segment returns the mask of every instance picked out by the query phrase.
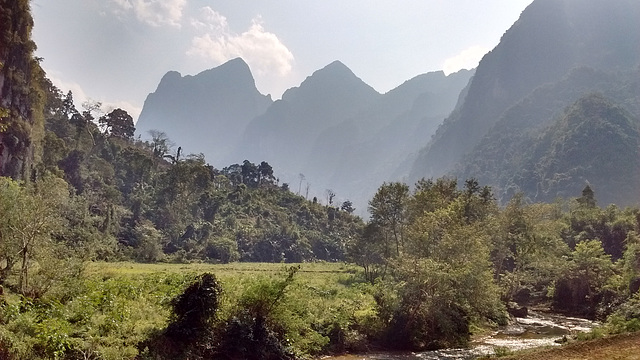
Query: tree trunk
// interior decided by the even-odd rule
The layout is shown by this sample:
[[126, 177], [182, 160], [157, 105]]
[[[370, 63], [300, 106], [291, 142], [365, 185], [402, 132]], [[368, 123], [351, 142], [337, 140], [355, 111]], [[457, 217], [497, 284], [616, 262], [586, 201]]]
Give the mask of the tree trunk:
[[27, 291], [28, 283], [28, 254], [27, 247], [25, 246], [22, 251], [22, 264], [19, 282], [20, 284], [20, 290], [23, 295], [25, 295]]

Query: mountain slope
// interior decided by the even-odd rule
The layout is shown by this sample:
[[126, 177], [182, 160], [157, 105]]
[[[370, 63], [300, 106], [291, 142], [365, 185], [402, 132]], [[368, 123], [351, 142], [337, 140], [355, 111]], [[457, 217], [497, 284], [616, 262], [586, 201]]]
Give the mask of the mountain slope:
[[184, 153], [205, 153], [209, 162], [221, 166], [232, 162], [231, 154], [245, 127], [255, 117], [265, 112], [272, 103], [271, 97], [260, 94], [255, 86], [255, 82], [248, 66], [243, 60], [238, 58], [212, 69], [204, 71], [194, 76], [182, 76], [176, 72], [168, 72], [162, 79], [156, 91], [148, 96], [136, 126], [138, 134], [146, 138], [148, 130], [155, 129], [165, 132], [176, 145], [182, 147]]
[[495, 124], [505, 111], [535, 89], [546, 83], [555, 82], [576, 66], [588, 66], [597, 69], [616, 70], [632, 68], [637, 65], [640, 58], [640, 34], [636, 25], [640, 19], [640, 2], [625, 0], [606, 1], [602, 0], [535, 0], [522, 14], [519, 20], [504, 34], [499, 45], [483, 58], [469, 87], [467, 95], [439, 129], [434, 137], [418, 156], [411, 173], [412, 181], [424, 177], [440, 176], [451, 170], [464, 154], [469, 153]]
[[292, 175], [296, 175], [306, 169], [305, 164], [311, 156], [319, 167], [325, 167], [318, 158], [323, 154], [310, 154], [312, 146], [324, 131], [341, 123], [374, 103], [381, 95], [357, 77], [342, 63], [336, 61], [313, 73], [302, 82], [300, 86], [286, 91], [281, 100], [277, 101], [262, 115], [255, 118], [248, 126], [237, 152], [242, 157], [249, 159], [265, 159]]
[[239, 148], [247, 159], [267, 159], [277, 167], [286, 170], [279, 175], [283, 181], [300, 185], [299, 175], [303, 173], [310, 188], [310, 196], [325, 197], [325, 189], [330, 189], [337, 194], [337, 200], [351, 200], [361, 211], [365, 209], [368, 200], [382, 182], [399, 178], [393, 173], [409, 153], [417, 151], [432, 134], [436, 127], [453, 108], [460, 92], [468, 83], [473, 71], [464, 70], [446, 77], [442, 71], [420, 75], [409, 80], [382, 96], [354, 75], [347, 67], [338, 62], [334, 62], [306, 79], [299, 87], [288, 90], [280, 101], [276, 101], [264, 115], [258, 117], [248, 126], [246, 135]]
[[[428, 140], [445, 117], [454, 107], [458, 96], [473, 74], [473, 71], [464, 70], [445, 76], [443, 72], [433, 72], [417, 76], [385, 94], [376, 104], [335, 130], [335, 134], [347, 134], [351, 126], [353, 135], [350, 141], [341, 141], [331, 147], [327, 143], [323, 147], [331, 149], [331, 158], [335, 159], [335, 166], [331, 167], [327, 182], [335, 185], [335, 190], [344, 196], [346, 194], [363, 208], [382, 182], [402, 179], [407, 173], [398, 170], [399, 165], [406, 159], [409, 154], [417, 152]], [[317, 143], [315, 148], [322, 149], [323, 144]]]
[[[613, 73], [583, 67], [572, 70], [566, 77], [556, 83], [543, 85], [505, 112], [498, 122], [486, 134], [472, 152], [462, 159], [453, 174], [460, 178], [476, 177], [480, 183], [492, 185], [495, 194], [502, 203], [507, 202], [516, 192], [523, 191], [533, 199], [538, 199], [538, 194], [535, 183], [527, 185], [527, 181], [532, 179], [530, 175], [524, 176], [522, 170], [533, 166], [530, 150], [538, 145], [541, 132], [548, 128], [563, 115], [566, 109], [586, 94], [599, 93], [625, 109], [637, 120], [640, 116], [640, 71], [629, 71]], [[582, 179], [575, 179], [575, 187], [585, 186]], [[572, 196], [578, 193], [564, 195]]]
[[601, 205], [613, 203], [623, 206], [637, 204], [639, 199], [638, 187], [640, 183], [640, 133], [638, 129], [638, 120], [634, 118], [626, 111], [599, 94], [589, 94], [581, 98], [567, 110], [564, 116], [556, 123], [545, 131], [535, 147], [531, 149], [524, 167], [520, 171], [519, 177], [524, 180], [522, 185], [528, 193], [535, 194], [534, 201], [552, 201], [556, 196], [571, 197], [579, 193], [586, 183], [590, 184]]

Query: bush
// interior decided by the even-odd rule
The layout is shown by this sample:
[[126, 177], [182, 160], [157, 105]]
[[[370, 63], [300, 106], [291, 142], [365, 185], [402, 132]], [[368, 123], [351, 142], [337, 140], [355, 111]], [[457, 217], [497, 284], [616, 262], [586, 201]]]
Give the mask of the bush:
[[219, 309], [219, 300], [222, 290], [215, 276], [209, 273], [205, 273], [200, 276], [180, 294], [171, 301], [172, 311], [170, 323], [164, 331], [154, 334], [147, 340], [137, 345], [141, 352], [140, 358], [161, 359], [193, 359], [204, 358], [211, 349], [211, 343], [213, 342], [212, 327]]
[[292, 332], [291, 322], [281, 314], [284, 307], [286, 293], [300, 267], [288, 267], [288, 273], [286, 278], [282, 280], [260, 279], [246, 288], [237, 303], [237, 307], [224, 324], [216, 333], [218, 342], [216, 352], [217, 358], [244, 359], [250, 360], [269, 359], [295, 359], [288, 340], [288, 333]]
[[173, 309], [172, 320], [167, 329], [167, 335], [172, 338], [184, 342], [191, 341], [200, 337], [208, 328], [213, 321], [219, 308], [219, 299], [222, 289], [214, 275], [209, 273], [204, 273], [179, 296], [174, 299], [171, 303]]
[[640, 331], [640, 291], [635, 296], [621, 306], [613, 313], [608, 317], [605, 326], [607, 332], [614, 334], [631, 332]]
[[296, 358], [284, 338], [282, 329], [274, 330], [275, 324], [269, 322], [265, 316], [253, 313], [249, 310], [243, 309], [229, 319], [219, 333], [220, 342], [215, 352], [219, 358], [255, 360], [291, 360]]

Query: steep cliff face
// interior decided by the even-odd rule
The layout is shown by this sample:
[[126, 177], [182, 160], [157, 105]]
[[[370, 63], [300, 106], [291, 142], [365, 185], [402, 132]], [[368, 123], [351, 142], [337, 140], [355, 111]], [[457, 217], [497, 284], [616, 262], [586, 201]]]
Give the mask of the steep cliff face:
[[497, 122], [506, 110], [543, 84], [557, 81], [575, 67], [586, 66], [602, 70], [615, 70], [628, 69], [637, 65], [640, 58], [640, 35], [637, 24], [640, 19], [640, 2], [624, 0], [607, 1], [603, 0], [535, 0], [522, 14], [519, 20], [504, 34], [499, 45], [483, 58], [470, 85], [466, 96], [438, 130], [433, 139], [421, 153], [414, 165], [411, 178], [415, 180], [421, 177], [441, 176], [452, 170], [465, 154], [469, 153]]
[[[607, 164], [589, 165], [589, 176], [580, 171], [573, 172], [569, 170], [588, 165], [580, 163], [590, 159], [583, 157], [574, 158], [574, 163], [564, 162], [566, 169], [553, 168], [557, 173], [550, 171], [538, 171], [544, 158], [549, 158], [549, 154], [545, 154], [540, 144], [544, 134], [563, 129], [552, 125], [564, 116], [565, 110], [581, 98], [594, 94], [599, 94], [615, 105], [627, 111], [632, 121], [640, 121], [640, 70], [610, 72], [584, 67], [575, 69], [559, 81], [541, 86], [515, 105], [506, 110], [497, 123], [487, 133], [473, 150], [460, 161], [453, 174], [460, 178], [475, 177], [480, 183], [491, 184], [498, 199], [503, 203], [507, 201], [517, 192], [524, 192], [530, 199], [538, 201], [552, 201], [555, 196], [571, 197], [577, 195], [584, 186], [585, 181], [592, 183], [597, 176], [601, 179], [595, 188], [603, 205], [613, 202], [620, 205], [630, 205], [640, 198], [631, 196], [628, 186], [613, 185], [613, 178], [623, 173], [628, 175], [634, 173], [627, 171], [640, 163], [640, 158], [625, 165], [616, 161], [630, 155], [633, 160], [632, 147], [625, 147], [625, 152], [617, 154], [608, 152], [611, 157]], [[584, 144], [604, 153], [608, 151], [605, 141], [593, 142]], [[559, 174], [565, 174], [562, 181], [564, 188], [549, 185], [558, 179]], [[616, 171], [603, 176], [611, 163], [616, 163], [620, 168]], [[640, 178], [628, 177], [627, 184], [640, 183]], [[612, 136], [610, 140], [612, 146], [620, 139]], [[611, 183], [603, 182], [606, 178], [611, 179]], [[601, 121], [609, 121], [605, 117]], [[537, 149], [542, 152], [536, 152], [532, 150]]]
[[243, 161], [232, 158], [232, 153], [246, 126], [253, 118], [265, 112], [272, 103], [271, 97], [260, 94], [256, 88], [254, 79], [248, 66], [243, 60], [238, 58], [212, 69], [204, 71], [194, 76], [184, 76], [174, 71], [168, 72], [162, 79], [156, 91], [148, 95], [136, 126], [137, 133], [146, 139], [148, 130], [158, 130], [166, 133], [176, 145], [182, 147], [185, 153], [203, 153], [207, 155], [207, 160], [217, 166], [225, 166], [234, 161]]
[[40, 157], [39, 150], [44, 131], [42, 111], [43, 105], [43, 97], [38, 85], [43, 73], [37, 61], [33, 56], [35, 45], [31, 38], [31, 31], [33, 24], [28, 0], [2, 0], [0, 4], [0, 176], [7, 176], [17, 179], [28, 179], [33, 169], [33, 164], [38, 162]]

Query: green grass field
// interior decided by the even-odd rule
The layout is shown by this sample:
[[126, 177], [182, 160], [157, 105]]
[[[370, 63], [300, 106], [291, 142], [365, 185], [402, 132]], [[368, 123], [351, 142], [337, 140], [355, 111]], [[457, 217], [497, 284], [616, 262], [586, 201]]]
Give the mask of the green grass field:
[[320, 352], [328, 342], [332, 329], [349, 329], [355, 324], [374, 323], [375, 312], [372, 285], [362, 281], [356, 266], [337, 263], [271, 264], [261, 263], [203, 264], [172, 264], [104, 263], [87, 263], [82, 277], [55, 285], [40, 302], [32, 302], [13, 294], [5, 294], [6, 304], [0, 320], [0, 348], [7, 347], [19, 358], [37, 359], [55, 358], [60, 354], [76, 351], [80, 354], [95, 354], [96, 358], [111, 359], [133, 359], [138, 353], [136, 345], [153, 333], [165, 328], [170, 318], [171, 300], [181, 293], [200, 274], [208, 272], [216, 276], [223, 289], [219, 313], [220, 320], [227, 318], [241, 307], [242, 301], [259, 295], [267, 287], [287, 278], [287, 268], [300, 266], [273, 315], [291, 330], [291, 342], [300, 354], [314, 354]]
[[281, 272], [286, 268], [292, 266], [300, 266], [300, 276], [306, 279], [312, 278], [316, 275], [323, 274], [330, 276], [347, 277], [352, 277], [358, 270], [357, 266], [340, 263], [329, 263], [325, 262], [294, 264], [266, 263], [247, 263], [213, 264], [200, 263], [190, 264], [180, 264], [158, 263], [147, 264], [127, 262], [90, 262], [86, 264], [85, 274], [89, 276], [118, 275], [133, 275], [157, 273], [199, 273], [210, 272], [216, 274], [219, 278], [241, 276], [255, 274], [276, 274]]

